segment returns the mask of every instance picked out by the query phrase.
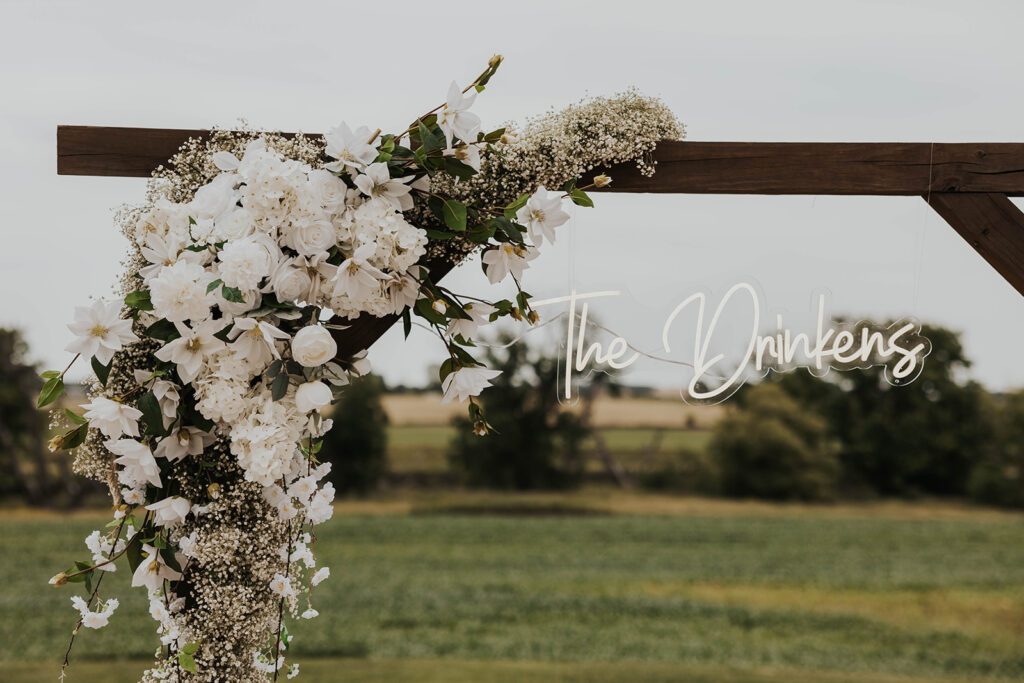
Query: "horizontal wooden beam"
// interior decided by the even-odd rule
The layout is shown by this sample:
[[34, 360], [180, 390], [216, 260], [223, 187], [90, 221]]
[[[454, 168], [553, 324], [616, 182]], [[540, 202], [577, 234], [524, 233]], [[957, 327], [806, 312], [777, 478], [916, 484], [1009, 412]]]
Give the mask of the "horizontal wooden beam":
[[[614, 177], [607, 190], [612, 192], [865, 195], [921, 195], [930, 192], [977, 192], [1024, 196], [1024, 143], [812, 143], [664, 141], [654, 153], [658, 172], [650, 179], [641, 175], [632, 163], [601, 170]], [[187, 138], [209, 135], [206, 130], [59, 126], [57, 132], [57, 171], [63, 175], [148, 177], [157, 166], [165, 164]]]

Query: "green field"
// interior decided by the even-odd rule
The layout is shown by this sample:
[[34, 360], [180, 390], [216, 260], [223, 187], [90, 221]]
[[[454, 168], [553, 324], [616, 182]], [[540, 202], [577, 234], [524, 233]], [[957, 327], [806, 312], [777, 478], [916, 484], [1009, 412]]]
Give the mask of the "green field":
[[[561, 516], [452, 514], [460, 495], [422, 514], [397, 514], [384, 503], [346, 504], [323, 529], [316, 551], [333, 572], [316, 597], [321, 618], [295, 625], [294, 656], [309, 674], [304, 680], [529, 681], [879, 681], [968, 680], [1024, 678], [1024, 517], [989, 512], [911, 505], [880, 508], [780, 506], [778, 510], [717, 502], [626, 504], [598, 490], [569, 495]], [[3, 513], [0, 517], [0, 565], [6, 578], [0, 608], [0, 679], [16, 681], [53, 680], [73, 618], [68, 589], [46, 586], [46, 579], [84, 551], [81, 541], [101, 518], [85, 514], [68, 519]], [[132, 681], [154, 646], [154, 628], [138, 591], [118, 590], [123, 604], [106, 630], [81, 634], [70, 681]], [[530, 495], [505, 499], [506, 510], [530, 503]], [[83, 662], [76, 677], [74, 664], [85, 658], [126, 660], [119, 663]], [[620, 514], [629, 509], [663, 510], [677, 514]], [[123, 588], [128, 576], [122, 567], [109, 584]], [[393, 514], [352, 514], [375, 506]], [[549, 507], [550, 496], [536, 498], [533, 509]]]
[[[412, 426], [388, 426], [388, 458], [390, 471], [397, 474], [424, 472], [436, 473], [448, 470], [446, 451], [455, 434], [455, 427], [446, 425]], [[600, 430], [607, 448], [627, 467], [654, 441], [656, 431], [663, 432], [657, 446], [657, 453], [675, 453], [683, 449], [703, 450], [710, 438], [710, 431], [702, 430], [668, 429], [640, 428], [604, 428]], [[602, 466], [592, 458], [589, 469], [598, 470]], [[588, 439], [583, 445], [585, 451], [593, 448], [592, 441]]]

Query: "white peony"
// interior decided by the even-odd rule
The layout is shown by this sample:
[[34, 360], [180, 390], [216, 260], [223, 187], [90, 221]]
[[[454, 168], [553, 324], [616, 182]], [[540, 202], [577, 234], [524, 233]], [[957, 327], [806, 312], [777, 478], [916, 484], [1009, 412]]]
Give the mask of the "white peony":
[[336, 342], [326, 328], [318, 325], [310, 325], [299, 330], [295, 335], [291, 343], [292, 358], [302, 366], [312, 368], [319, 367], [334, 359], [338, 351]]
[[219, 276], [226, 286], [247, 290], [257, 289], [264, 278], [270, 275], [277, 263], [275, 256], [256, 235], [228, 241], [219, 253]]
[[322, 382], [319, 381], [305, 382], [296, 389], [295, 400], [296, 407], [300, 413], [308, 413], [312, 411], [317, 411], [324, 406], [329, 405], [333, 398], [332, 392], [328, 386]]
[[178, 261], [172, 265], [162, 268], [150, 283], [151, 298], [155, 315], [172, 322], [201, 321], [210, 318], [213, 299], [207, 292], [207, 286], [212, 280], [210, 274], [200, 265], [185, 261]]

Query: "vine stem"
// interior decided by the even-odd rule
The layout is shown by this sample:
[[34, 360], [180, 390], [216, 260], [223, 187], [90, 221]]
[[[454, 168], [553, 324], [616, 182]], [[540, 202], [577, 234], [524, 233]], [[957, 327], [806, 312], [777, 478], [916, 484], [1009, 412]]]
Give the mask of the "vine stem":
[[[62, 682], [66, 675], [66, 670], [69, 665], [69, 659], [75, 638], [82, 626], [84, 619], [84, 615], [81, 615], [73, 631], [66, 650], [61, 668], [60, 679]], [[102, 581], [105, 576], [105, 572], [97, 578], [95, 587], [85, 605], [90, 608], [99, 591]], [[127, 513], [122, 519], [116, 531], [112, 547], [116, 547], [122, 531], [128, 519]]]

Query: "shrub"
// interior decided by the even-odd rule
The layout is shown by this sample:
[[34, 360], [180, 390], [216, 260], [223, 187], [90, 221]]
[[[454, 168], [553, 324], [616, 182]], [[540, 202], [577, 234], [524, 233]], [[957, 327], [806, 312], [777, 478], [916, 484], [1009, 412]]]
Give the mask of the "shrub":
[[372, 374], [354, 380], [334, 407], [331, 416], [335, 426], [327, 433], [321, 453], [321, 459], [332, 463], [330, 479], [340, 493], [364, 494], [378, 487], [387, 470], [387, 428], [388, 420], [381, 401], [384, 388], [381, 378]]
[[728, 496], [780, 499], [819, 500], [833, 498], [836, 492], [839, 468], [837, 457], [828, 440], [825, 419], [803, 408], [780, 388], [771, 384], [762, 384], [747, 390], [741, 407], [720, 421], [716, 427], [708, 448], [720, 471], [722, 492]]
[[969, 496], [976, 502], [1007, 507], [1024, 507], [1024, 389], [992, 401], [991, 413], [993, 417], [993, 441], [990, 448], [981, 451], [984, 455], [972, 470], [967, 487]]

